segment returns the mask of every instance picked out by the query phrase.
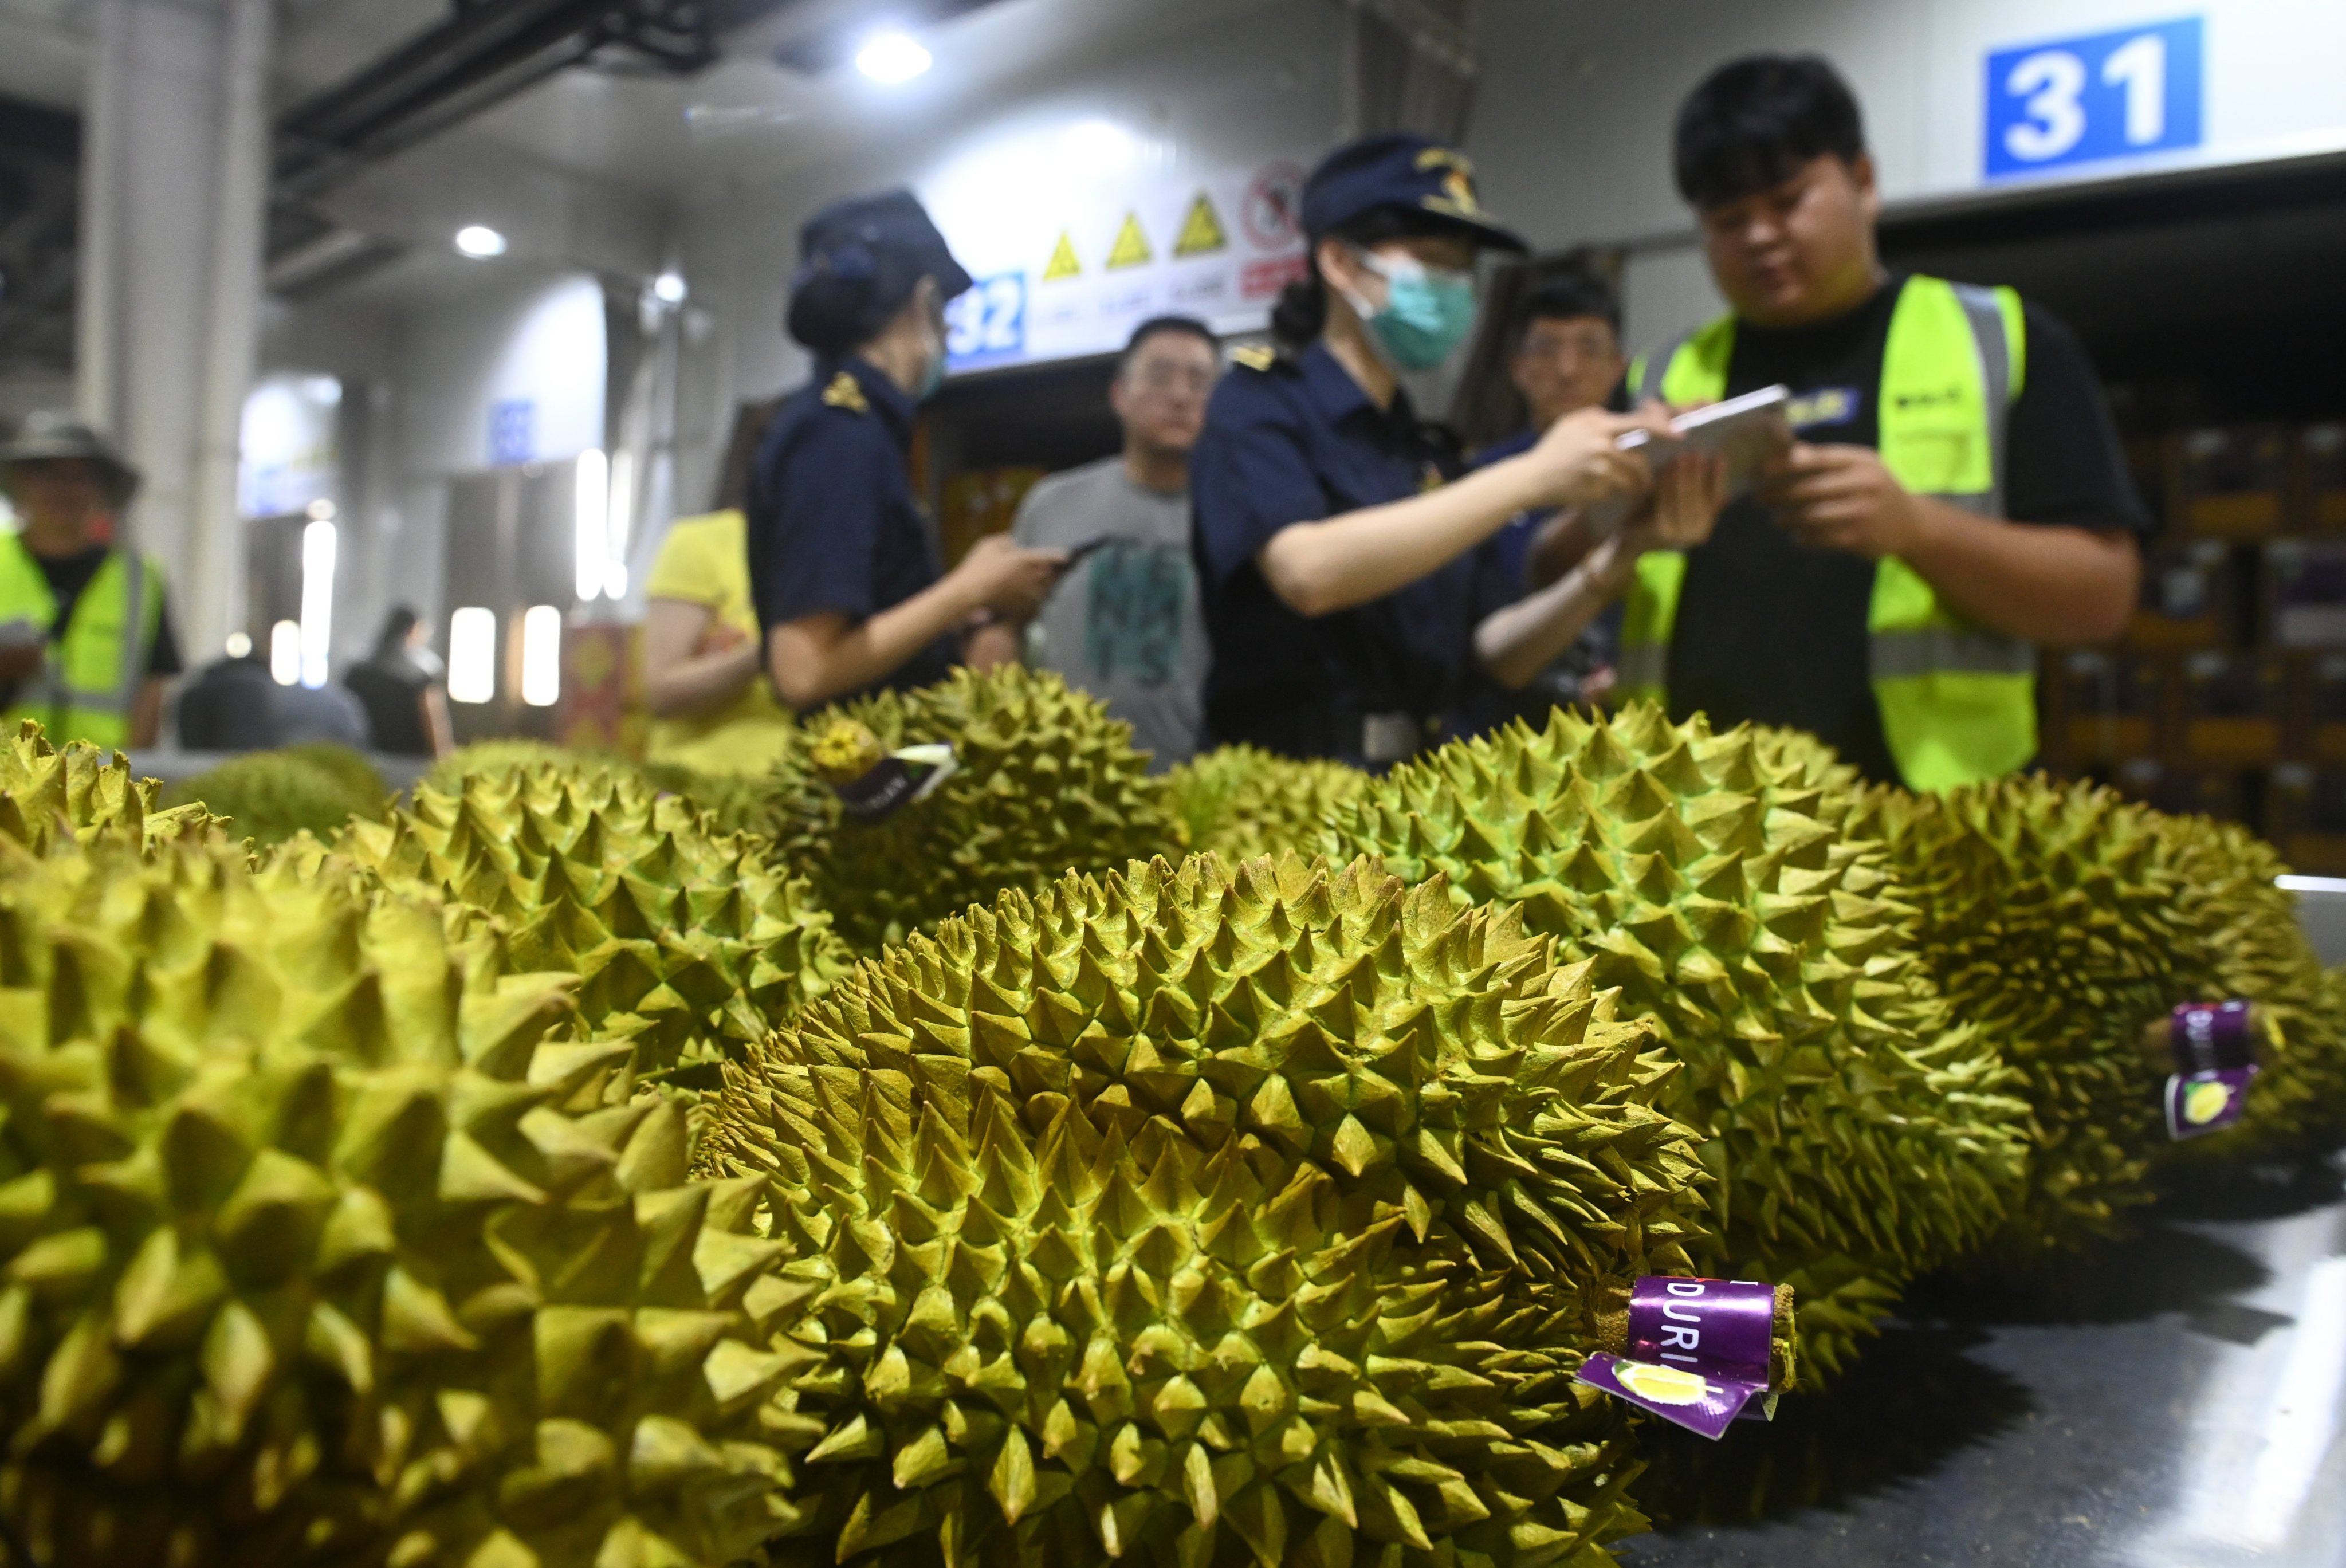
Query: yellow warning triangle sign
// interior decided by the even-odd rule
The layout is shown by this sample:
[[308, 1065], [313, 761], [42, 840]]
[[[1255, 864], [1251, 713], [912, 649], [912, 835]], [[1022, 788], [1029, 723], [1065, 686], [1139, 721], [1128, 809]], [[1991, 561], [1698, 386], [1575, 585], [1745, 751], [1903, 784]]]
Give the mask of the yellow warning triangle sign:
[[1128, 211], [1113, 244], [1106, 263], [1107, 269], [1114, 270], [1146, 264], [1153, 260], [1153, 251], [1138, 222], [1137, 213]]
[[1207, 192], [1199, 190], [1190, 206], [1173, 249], [1176, 257], [1185, 257], [1219, 251], [1226, 248], [1228, 238]]
[[1076, 276], [1080, 272], [1080, 265], [1068, 230], [1063, 229], [1041, 275], [1043, 280], [1047, 281]]

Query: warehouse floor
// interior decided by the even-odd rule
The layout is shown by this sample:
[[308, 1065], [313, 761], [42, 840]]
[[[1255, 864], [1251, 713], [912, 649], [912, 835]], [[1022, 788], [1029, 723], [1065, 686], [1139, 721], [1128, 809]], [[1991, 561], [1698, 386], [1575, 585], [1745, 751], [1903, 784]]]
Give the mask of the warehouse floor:
[[2229, 1189], [2160, 1203], [2135, 1240], [2101, 1248], [2045, 1281], [1985, 1288], [1934, 1279], [1909, 1297], [1906, 1315], [1829, 1394], [1786, 1398], [1774, 1425], [1739, 1424], [1718, 1446], [1667, 1427], [1645, 1445], [1657, 1462], [1638, 1492], [1648, 1511], [1671, 1516], [1660, 1532], [1616, 1548], [1633, 1568], [1838, 1568], [1882, 1564], [1983, 1563], [2021, 1568], [2346, 1568], [2346, 1186], [2337, 1167], [2257, 1171]]

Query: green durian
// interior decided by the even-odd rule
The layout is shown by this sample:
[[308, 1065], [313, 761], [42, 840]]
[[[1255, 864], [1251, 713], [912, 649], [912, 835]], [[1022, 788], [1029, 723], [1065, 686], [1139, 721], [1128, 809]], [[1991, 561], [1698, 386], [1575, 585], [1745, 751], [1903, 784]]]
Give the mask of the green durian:
[[[1160, 782], [1147, 777], [1147, 756], [1132, 748], [1130, 726], [1111, 718], [1095, 697], [1067, 687], [1059, 676], [1011, 664], [984, 673], [963, 667], [944, 682], [906, 693], [884, 692], [840, 706], [807, 721], [808, 756], [792, 758], [772, 775], [768, 831], [793, 864], [811, 866], [820, 895], [852, 947], [868, 953], [1008, 889], [1033, 891], [1066, 871], [1096, 871], [1154, 854], [1175, 841], [1178, 832]], [[837, 797], [810, 760], [826, 731], [841, 721], [869, 730], [882, 752], [914, 744], [949, 743], [954, 748], [957, 768], [937, 789], [876, 821], [842, 820]]]
[[1236, 744], [1202, 753], [1169, 770], [1165, 781], [1191, 850], [1218, 852], [1232, 862], [1318, 844], [1330, 814], [1364, 793], [1372, 779], [1365, 772], [1331, 760], [1288, 759], [1250, 746]]
[[0, 747], [0, 835], [40, 854], [56, 842], [115, 836], [143, 848], [190, 833], [200, 834], [218, 823], [199, 804], [162, 809], [159, 780], [135, 777], [122, 753], [107, 754], [82, 742], [71, 742], [61, 751], [51, 746], [40, 723], [27, 718]]
[[163, 797], [177, 806], [198, 805], [228, 820], [233, 833], [266, 850], [301, 833], [332, 834], [351, 820], [380, 819], [388, 795], [378, 775], [372, 789], [355, 781], [346, 766], [318, 760], [291, 750], [250, 752], [233, 757], [201, 773], [172, 783]]
[[1854, 774], [1819, 744], [1781, 732], [1671, 723], [1657, 707], [1637, 703], [1608, 720], [1560, 712], [1537, 734], [1520, 722], [1395, 768], [1337, 820], [1334, 848], [1371, 854], [1410, 881], [1445, 874], [1456, 902], [1518, 904], [1529, 931], [1557, 939], [1566, 958], [1593, 962], [1596, 985], [1620, 988], [1624, 1013], [1652, 1020], [1684, 1068], [1663, 1105], [1704, 1133], [1719, 1236], [1694, 1251], [1704, 1271], [1794, 1285], [1800, 1298], [1801, 1365], [1835, 1372], [1913, 1275], [1967, 1251], [2001, 1223], [2025, 1165], [2025, 1108], [1991, 1041], [1953, 1021], [1915, 948], [1915, 911], [1899, 900], [1886, 848], [1850, 830], [1861, 805]]
[[2123, 1211], [2151, 1198], [2150, 1167], [2167, 1141], [2158, 1095], [2166, 1070], [2145, 1055], [2142, 1032], [2188, 993], [2192, 928], [2184, 908], [2188, 888], [2163, 844], [2157, 815], [2104, 789], [2056, 783], [2031, 775], [1965, 787], [1938, 797], [1880, 789], [1868, 799], [1867, 826], [1889, 842], [1900, 873], [1901, 896], [1919, 911], [1921, 952], [1956, 1013], [1994, 1041], [2019, 1077], [2031, 1109], [2032, 1153], [2026, 1182], [1995, 1251], [2004, 1258], [2124, 1233]]
[[35, 1561], [99, 1568], [256, 1563], [565, 1568], [733, 1563], [791, 1520], [784, 1496], [790, 1466], [767, 1431], [766, 1396], [810, 1354], [767, 1345], [748, 1307], [777, 1247], [744, 1231], [756, 1184], [687, 1184], [687, 1115], [673, 1100], [631, 1095], [630, 1047], [579, 1037], [566, 975], [514, 974], [477, 916], [467, 937], [434, 906], [369, 890], [336, 867], [252, 869], [244, 851], [217, 840], [179, 840], [146, 854], [118, 840], [34, 852], [0, 838], [0, 1411], [11, 1438], [0, 1458], [0, 1517]]
[[740, 1052], [841, 974], [852, 959], [803, 881], [786, 874], [761, 837], [725, 832], [685, 798], [658, 794], [634, 771], [540, 767], [472, 772], [455, 794], [420, 785], [412, 805], [382, 824], [355, 822], [329, 846], [298, 845], [294, 857], [308, 864], [328, 852], [354, 861], [388, 887], [414, 889], [477, 909], [503, 922], [515, 961], [522, 968], [578, 974], [578, 1007], [590, 1028], [635, 1039], [644, 1076], [714, 1086], [716, 1060]]
[[638, 769], [645, 781], [658, 791], [679, 795], [713, 818], [723, 832], [761, 832], [769, 794], [760, 774], [707, 773], [674, 763], [644, 763]]
[[546, 768], [592, 770], [598, 765], [627, 767], [624, 759], [578, 751], [547, 742], [521, 738], [504, 738], [474, 741], [461, 747], [437, 760], [420, 782], [445, 793], [459, 793], [464, 780], [476, 775], [501, 776], [514, 771]]
[[2171, 1155], [2189, 1163], [2254, 1156], [2295, 1157], [2326, 1155], [2346, 1141], [2346, 1020], [2332, 975], [2326, 973], [2300, 921], [2294, 896], [2276, 881], [2288, 869], [2271, 846], [2239, 825], [2200, 817], [2153, 817], [2179, 887], [2186, 993], [2174, 1001], [2249, 1000], [2262, 1040], [2263, 1070], [2249, 1092], [2242, 1120], [2226, 1130], [2172, 1147]]
[[1693, 1135], [1654, 1108], [1672, 1070], [1648, 1054], [1649, 1028], [1617, 1022], [1583, 966], [1559, 971], [1512, 913], [1454, 910], [1439, 882], [1413, 893], [1372, 866], [1253, 860], [1234, 872], [1210, 855], [1007, 893], [866, 964], [729, 1073], [705, 1169], [766, 1178], [762, 1228], [790, 1245], [780, 1339], [821, 1354], [777, 1401], [800, 1431], [792, 1500], [804, 1522], [770, 1553], [775, 1564], [1091, 1563], [1114, 1555], [1163, 1563], [1606, 1563], [1603, 1543], [1644, 1527], [1629, 1499], [1628, 1413], [1569, 1377], [1595, 1339], [1599, 1291], [1640, 1272], [1683, 1268], [1695, 1218]]

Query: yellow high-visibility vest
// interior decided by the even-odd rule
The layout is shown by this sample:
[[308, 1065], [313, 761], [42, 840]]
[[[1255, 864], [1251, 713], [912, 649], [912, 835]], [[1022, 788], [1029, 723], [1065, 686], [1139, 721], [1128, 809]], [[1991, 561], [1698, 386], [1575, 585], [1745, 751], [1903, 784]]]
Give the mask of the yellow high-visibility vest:
[[[1885, 467], [1907, 490], [1990, 516], [2003, 516], [2009, 410], [2025, 377], [2025, 337], [2021, 302], [2011, 289], [1983, 289], [1917, 275], [1905, 280], [1892, 311], [1876, 396], [1879, 453]], [[1890, 752], [1908, 787], [1931, 792], [2009, 773], [2026, 763], [2037, 750], [2034, 646], [1981, 627], [1943, 604], [1930, 584], [1904, 561], [1887, 556], [1876, 564], [1868, 615], [1870, 677]], [[1639, 558], [1626, 607], [1618, 669], [1622, 698], [1647, 697], [1667, 705], [1667, 665], [1688, 565], [1683, 553], [1653, 551]], [[1711, 322], [1650, 360], [1641, 357], [1629, 374], [1640, 398], [1655, 394], [1673, 404], [1709, 402], [1725, 395], [1736, 328], [1732, 315]]]
[[[111, 551], [74, 604], [64, 635], [50, 641], [43, 668], [19, 682], [4, 718], [9, 732], [26, 718], [41, 721], [55, 746], [76, 739], [105, 748], [128, 748], [132, 716], [160, 623], [164, 583], [158, 564], [133, 551]], [[0, 624], [23, 620], [46, 632], [55, 626], [56, 600], [37, 561], [15, 533], [0, 533]]]

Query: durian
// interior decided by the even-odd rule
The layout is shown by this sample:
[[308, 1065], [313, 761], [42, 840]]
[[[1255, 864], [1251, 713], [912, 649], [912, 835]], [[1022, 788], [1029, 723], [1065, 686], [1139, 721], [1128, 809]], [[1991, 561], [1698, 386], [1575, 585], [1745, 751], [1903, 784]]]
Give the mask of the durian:
[[2328, 1154], [2346, 1140], [2346, 1020], [2332, 975], [2326, 974], [2300, 923], [2293, 895], [2276, 881], [2287, 869], [2271, 846], [2240, 826], [2202, 817], [2155, 817], [2158, 835], [2178, 876], [2186, 993], [2174, 1001], [2246, 1000], [2251, 1003], [2264, 1048], [2262, 1072], [2249, 1090], [2242, 1121], [2218, 1134], [2175, 1146], [2171, 1153], [2188, 1162], [2263, 1156], [2299, 1157]]
[[597, 764], [627, 767], [622, 759], [573, 750], [546, 742], [522, 738], [503, 738], [475, 741], [461, 747], [437, 760], [420, 782], [445, 793], [459, 793], [464, 780], [477, 775], [503, 776], [516, 770], [594, 769]]
[[2032, 775], [1965, 787], [1937, 797], [1880, 789], [1868, 800], [1868, 826], [1889, 841], [1900, 872], [1902, 895], [1920, 911], [1921, 951], [1956, 1013], [1994, 1041], [2025, 1085], [2034, 1145], [2027, 1181], [1997, 1250], [2006, 1256], [2123, 1234], [2123, 1210], [2150, 1199], [2149, 1169], [2166, 1138], [2158, 1097], [2165, 1069], [2145, 1057], [2143, 1028], [2189, 995], [2190, 927], [2182, 904], [2188, 889], [2163, 847], [2156, 814], [2102, 788], [2060, 784]]
[[174, 805], [198, 805], [231, 821], [233, 832], [264, 849], [274, 846], [302, 832], [331, 834], [352, 819], [380, 818], [388, 794], [376, 776], [373, 789], [355, 781], [346, 768], [287, 750], [250, 752], [233, 757], [199, 774], [174, 782], [164, 794]]
[[332, 867], [252, 871], [242, 850], [192, 838], [142, 853], [119, 839], [34, 853], [0, 837], [0, 1400], [9, 1441], [0, 1457], [0, 1518], [35, 1562], [84, 1565], [365, 1563], [466, 1568], [732, 1563], [788, 1523], [788, 1461], [768, 1433], [765, 1398], [809, 1353], [768, 1347], [745, 1308], [776, 1247], [744, 1231], [755, 1184], [687, 1185], [686, 1114], [670, 1099], [630, 1095], [629, 1046], [578, 1037], [565, 975], [510, 974], [484, 922], [460, 941], [437, 908], [365, 890]]
[[1009, 888], [1031, 891], [1066, 871], [1102, 870], [1159, 852], [1178, 835], [1160, 782], [1147, 777], [1147, 757], [1132, 747], [1130, 728], [1088, 694], [1069, 689], [1056, 674], [1011, 665], [985, 672], [962, 668], [945, 681], [907, 693], [882, 692], [811, 718], [802, 728], [811, 748], [838, 718], [869, 730], [884, 752], [912, 744], [951, 743], [956, 769], [927, 796], [874, 821], [842, 820], [838, 798], [805, 756], [794, 756], [774, 773], [768, 830], [792, 864], [811, 870], [819, 894], [852, 946], [868, 953]]
[[714, 1087], [716, 1060], [742, 1049], [843, 972], [852, 958], [805, 885], [775, 864], [762, 838], [725, 832], [684, 798], [658, 794], [633, 771], [541, 766], [468, 774], [458, 794], [419, 786], [413, 804], [383, 824], [356, 823], [329, 846], [300, 845], [295, 859], [311, 864], [328, 852], [353, 860], [388, 887], [414, 889], [480, 910], [503, 923], [517, 964], [579, 975], [578, 1008], [591, 1028], [636, 1039], [644, 1076]]
[[1633, 705], [1607, 721], [1558, 711], [1538, 734], [1519, 721], [1393, 769], [1337, 821], [1336, 849], [1377, 854], [1411, 881], [1445, 874], [1454, 901], [1517, 904], [1530, 931], [1559, 939], [1566, 957], [1594, 962], [1596, 985], [1621, 989], [1624, 1013], [1652, 1020], [1685, 1071], [1673, 1080], [1664, 1108], [1703, 1132], [1719, 1238], [1695, 1250], [1702, 1271], [1793, 1285], [1800, 1298], [1800, 1364], [1835, 1372], [1912, 1276], [1970, 1249], [2002, 1221], [2025, 1162], [2025, 1107], [1990, 1040], [1953, 1022], [1915, 948], [1915, 912], [1897, 898], [1886, 848], [1848, 830], [1860, 804], [1853, 773], [1812, 740], [1746, 728], [1714, 735], [1701, 718], [1676, 726], [1651, 704]]
[[50, 745], [39, 722], [27, 719], [0, 747], [0, 834], [39, 854], [55, 844], [112, 836], [142, 847], [169, 840], [185, 833], [202, 833], [215, 821], [199, 804], [163, 810], [158, 780], [136, 778], [122, 753], [108, 755], [83, 742], [71, 742], [61, 751]]
[[1331, 760], [1287, 759], [1244, 744], [1203, 752], [1170, 770], [1165, 779], [1191, 850], [1218, 852], [1232, 862], [1317, 844], [1330, 815], [1364, 792], [1371, 781], [1366, 772]]
[[1601, 1543], [1643, 1526], [1628, 1499], [1627, 1412], [1568, 1377], [1594, 1339], [1596, 1290], [1645, 1270], [1683, 1269], [1695, 1213], [1691, 1135], [1653, 1108], [1670, 1074], [1578, 968], [1560, 971], [1511, 914], [1454, 910], [1439, 882], [1413, 893], [1366, 861], [1345, 868], [1196, 857], [1007, 893], [864, 965], [729, 1073], [707, 1168], [767, 1179], [762, 1227], [790, 1247], [777, 1340], [820, 1355], [777, 1401], [795, 1439], [800, 1526], [770, 1552], [776, 1564], [1092, 1563], [1115, 1555], [1164, 1563], [1606, 1563]]

